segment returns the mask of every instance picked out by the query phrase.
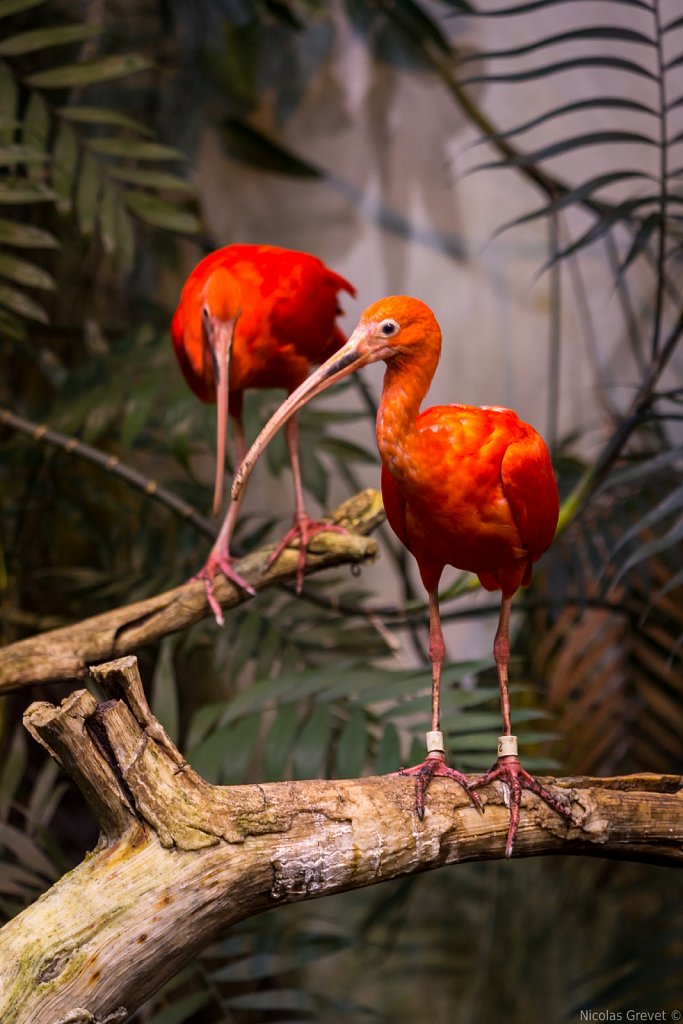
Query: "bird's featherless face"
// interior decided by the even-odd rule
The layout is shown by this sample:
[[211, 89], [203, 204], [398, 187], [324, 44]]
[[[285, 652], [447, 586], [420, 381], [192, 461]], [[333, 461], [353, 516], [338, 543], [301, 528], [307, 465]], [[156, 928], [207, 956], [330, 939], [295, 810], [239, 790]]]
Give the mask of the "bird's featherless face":
[[226, 343], [230, 344], [235, 326], [241, 314], [240, 304], [241, 300], [239, 285], [228, 271], [218, 267], [207, 279], [201, 295], [201, 311], [204, 342], [210, 347], [214, 366], [220, 345], [222, 333], [230, 336]]
[[233, 482], [232, 496], [236, 498], [264, 448], [280, 427], [305, 404], [333, 384], [366, 365], [383, 360], [390, 367], [408, 364], [424, 364], [424, 377], [431, 379], [440, 354], [441, 334], [437, 321], [429, 307], [419, 300], [405, 296], [391, 296], [379, 300], [364, 311], [357, 326], [348, 340], [336, 353], [314, 371], [283, 403], [263, 429], [240, 466]]
[[403, 355], [413, 359], [423, 356], [428, 352], [435, 352], [438, 360], [441, 343], [441, 333], [434, 314], [426, 304], [417, 299], [406, 296], [391, 296], [379, 300], [364, 311], [355, 330], [346, 345], [337, 355], [348, 349], [357, 352], [362, 365], [380, 360], [388, 362], [397, 356]]

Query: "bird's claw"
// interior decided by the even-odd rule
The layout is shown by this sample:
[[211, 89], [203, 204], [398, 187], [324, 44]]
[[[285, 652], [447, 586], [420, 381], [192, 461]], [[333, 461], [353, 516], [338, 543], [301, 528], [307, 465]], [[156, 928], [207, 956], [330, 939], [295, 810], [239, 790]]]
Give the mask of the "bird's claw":
[[286, 548], [292, 545], [292, 542], [297, 541], [299, 550], [297, 566], [296, 587], [296, 593], [300, 595], [303, 585], [307, 550], [310, 542], [317, 534], [325, 532], [335, 532], [347, 534], [349, 530], [337, 524], [316, 521], [305, 517], [295, 519], [292, 526], [280, 541], [268, 560], [268, 569], [274, 564]]
[[431, 751], [423, 762], [413, 767], [402, 769], [390, 774], [405, 776], [416, 776], [416, 811], [421, 821], [424, 817], [425, 799], [427, 789], [433, 778], [439, 777], [449, 778], [458, 783], [465, 791], [474, 805], [483, 812], [484, 808], [478, 793], [475, 792], [467, 776], [446, 764], [445, 755], [438, 751]]
[[232, 568], [232, 560], [230, 556], [212, 553], [204, 566], [192, 579], [202, 581], [205, 587], [206, 597], [217, 624], [223, 627], [224, 619], [221, 607], [215, 594], [214, 580], [217, 573], [221, 572], [227, 580], [251, 596], [256, 596], [256, 592], [252, 586]]
[[548, 789], [522, 767], [518, 757], [513, 755], [506, 755], [498, 758], [495, 765], [486, 773], [470, 785], [474, 790], [496, 781], [504, 782], [509, 788], [510, 797], [509, 808], [510, 817], [504, 857], [511, 858], [520, 817], [522, 791], [526, 789], [532, 792], [546, 803], [550, 808], [573, 824], [575, 823], [571, 811]]

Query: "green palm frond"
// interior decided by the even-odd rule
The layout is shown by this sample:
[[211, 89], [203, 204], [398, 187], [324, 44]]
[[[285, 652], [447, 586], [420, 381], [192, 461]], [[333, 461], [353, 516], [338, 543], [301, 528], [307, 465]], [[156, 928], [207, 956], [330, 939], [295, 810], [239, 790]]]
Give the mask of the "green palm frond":
[[[140, 74], [152, 69], [152, 60], [141, 54], [109, 54], [83, 58], [73, 51], [76, 43], [101, 43], [102, 29], [86, 23], [48, 25], [49, 9], [44, 27], [13, 31], [12, 16], [34, 5], [13, 3], [0, 6], [0, 21], [4, 33], [0, 48], [0, 202], [4, 208], [0, 224], [0, 242], [9, 247], [0, 260], [0, 317], [3, 327], [14, 335], [22, 334], [23, 319], [46, 323], [49, 317], [41, 300], [33, 297], [33, 291], [54, 291], [55, 279], [38, 263], [10, 250], [55, 250], [73, 217], [85, 239], [94, 239], [124, 272], [132, 268], [137, 246], [135, 223], [191, 236], [200, 232], [192, 188], [181, 174], [166, 169], [183, 161], [182, 152], [154, 140], [150, 127], [120, 109], [122, 92], [112, 94], [109, 85], [125, 80], [130, 88], [140, 90]], [[68, 54], [61, 63], [55, 63], [54, 52]], [[93, 103], [83, 102], [83, 94], [92, 95]], [[33, 69], [49, 60], [50, 66]]]
[[[662, 3], [636, 4], [650, 19], [640, 18], [640, 29], [597, 23], [589, 4], [563, 3], [563, 14], [575, 19], [574, 26], [566, 19], [564, 31], [531, 38], [524, 45], [503, 49], [490, 49], [460, 58], [459, 67], [463, 69], [471, 62], [483, 63], [486, 70], [473, 75], [459, 74], [460, 87], [500, 84], [520, 89], [549, 77], [566, 76], [569, 83], [581, 85], [577, 76], [585, 67], [611, 71], [609, 94], [582, 96], [564, 105], [552, 107], [502, 132], [488, 131], [485, 138], [497, 144], [501, 159], [480, 165], [483, 169], [532, 167], [550, 172], [548, 162], [562, 155], [572, 155], [588, 148], [600, 148], [602, 159], [609, 165], [609, 148], [619, 143], [619, 164], [614, 170], [580, 181], [555, 180], [555, 195], [550, 188], [546, 206], [509, 224], [507, 228], [539, 216], [550, 216], [557, 210], [594, 203], [595, 223], [554, 255], [560, 259], [579, 252], [603, 236], [615, 224], [623, 224], [636, 238], [625, 258], [622, 270], [653, 242], [663, 241], [660, 253], [653, 253], [663, 266], [669, 239], [678, 236], [677, 207], [681, 203], [672, 162], [679, 139], [673, 130], [671, 112], [679, 101], [672, 96], [681, 55], [675, 52], [677, 21], [662, 25]], [[567, 135], [561, 128], [566, 115], [580, 116], [584, 112], [596, 116], [604, 110], [604, 126], [598, 129]], [[480, 17], [516, 18], [554, 5], [550, 2], [477, 12]], [[623, 161], [623, 145], [652, 150], [652, 170], [644, 170], [638, 161], [631, 169]], [[511, 139], [519, 140], [542, 126], [548, 138], [536, 148], [513, 149], [504, 144]], [[640, 185], [637, 195], [614, 191], [614, 186], [627, 184], [629, 178]], [[641, 96], [629, 97], [629, 78], [643, 79]], [[624, 76], [624, 95], [618, 95], [614, 85]], [[633, 127], [623, 122], [632, 113]], [[620, 116], [619, 128], [615, 128], [614, 117]], [[637, 130], [635, 124], [646, 126], [648, 130]], [[587, 52], [575, 54], [584, 44]], [[600, 44], [601, 52], [595, 52], [595, 43]], [[673, 46], [675, 55], [667, 56]]]

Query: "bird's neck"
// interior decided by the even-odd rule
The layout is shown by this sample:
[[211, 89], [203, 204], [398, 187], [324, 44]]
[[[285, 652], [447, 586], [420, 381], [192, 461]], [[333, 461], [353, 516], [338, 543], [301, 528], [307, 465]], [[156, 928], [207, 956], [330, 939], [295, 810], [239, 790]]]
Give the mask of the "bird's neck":
[[435, 353], [425, 352], [421, 360], [397, 356], [388, 362], [377, 418], [376, 429], [378, 446], [383, 463], [396, 479], [408, 483], [414, 474], [416, 463], [414, 450], [418, 440], [416, 421], [423, 400], [428, 390], [438, 362], [439, 353], [438, 348]]

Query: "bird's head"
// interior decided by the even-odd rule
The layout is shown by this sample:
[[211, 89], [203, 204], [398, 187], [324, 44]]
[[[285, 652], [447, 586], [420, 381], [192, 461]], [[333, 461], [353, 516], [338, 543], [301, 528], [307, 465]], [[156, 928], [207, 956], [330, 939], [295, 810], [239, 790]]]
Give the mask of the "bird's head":
[[222, 347], [231, 345], [234, 328], [241, 314], [241, 296], [238, 282], [226, 269], [219, 267], [212, 272], [207, 279], [201, 295], [201, 305], [202, 327], [205, 342], [210, 348], [215, 370], [218, 371], [217, 356]]
[[390, 296], [379, 300], [367, 308], [361, 316], [358, 324], [345, 346], [336, 353], [337, 359], [344, 354], [352, 359], [357, 357], [351, 364], [354, 370], [363, 365], [381, 360], [388, 362], [398, 355], [413, 356], [427, 348], [436, 348], [437, 356], [440, 349], [441, 333], [433, 312], [423, 301], [407, 296]]
[[431, 362], [435, 367], [440, 352], [441, 334], [438, 324], [430, 308], [419, 300], [405, 296], [392, 296], [381, 299], [366, 309], [349, 339], [335, 354], [310, 374], [277, 410], [262, 430], [242, 462], [233, 480], [232, 497], [237, 498], [260, 454], [280, 427], [311, 399], [353, 372], [371, 363], [384, 361], [389, 365], [401, 356], [408, 358], [429, 349]]

